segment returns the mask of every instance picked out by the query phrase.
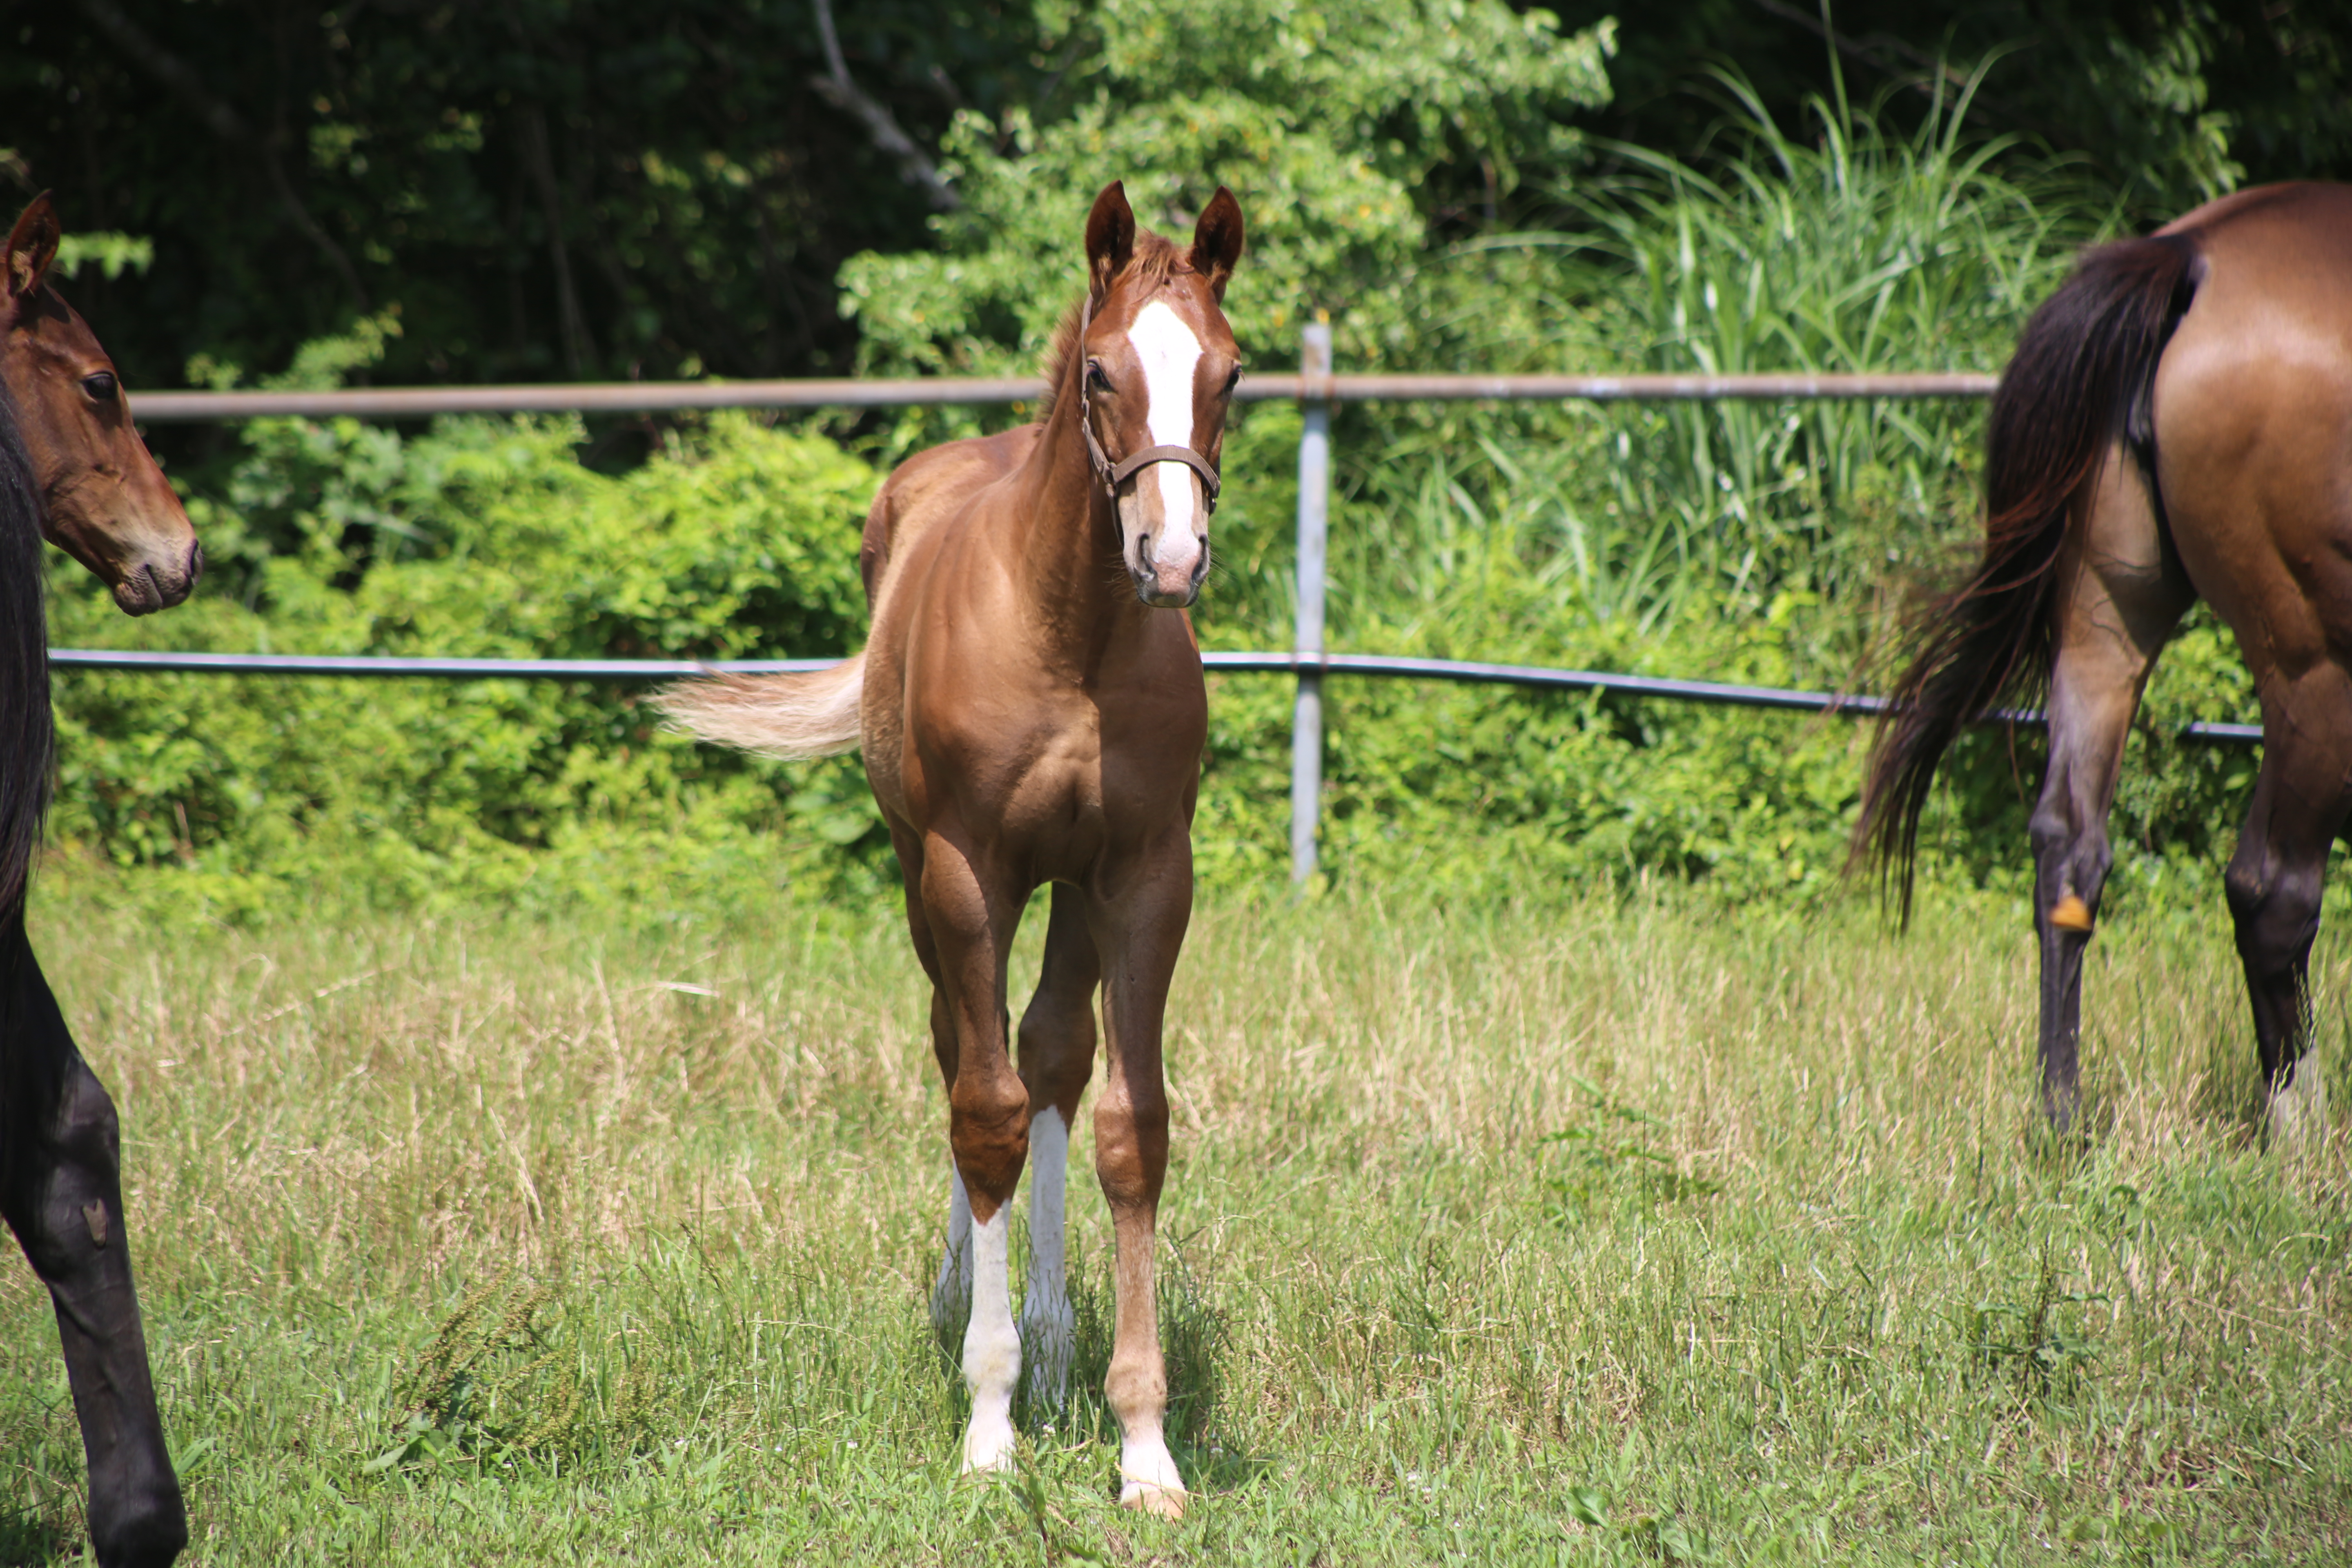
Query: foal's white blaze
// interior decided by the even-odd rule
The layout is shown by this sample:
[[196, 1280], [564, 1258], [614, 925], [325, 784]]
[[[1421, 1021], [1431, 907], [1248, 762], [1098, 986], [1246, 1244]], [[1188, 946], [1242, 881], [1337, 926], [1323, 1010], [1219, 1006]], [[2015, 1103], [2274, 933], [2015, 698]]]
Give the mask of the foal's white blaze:
[[1031, 1171], [1030, 1259], [1020, 1324], [1031, 1398], [1058, 1408], [1064, 1401], [1075, 1335], [1075, 1316], [1065, 1280], [1065, 1199], [1069, 1130], [1057, 1108], [1049, 1107], [1033, 1118], [1029, 1147]]
[[1013, 1318], [1010, 1296], [1008, 1241], [1011, 1210], [1007, 1205], [972, 1230], [973, 1284], [971, 1311], [964, 1341], [962, 1364], [973, 1408], [965, 1438], [963, 1468], [967, 1472], [1009, 1468], [1016, 1444], [1011, 1405], [1021, 1361], [1021, 1342]]
[[[1193, 429], [1195, 370], [1203, 352], [1200, 340], [1169, 304], [1157, 299], [1139, 310], [1128, 335], [1144, 372], [1147, 395], [1147, 421], [1152, 446], [1191, 446]], [[1148, 558], [1152, 566], [1189, 574], [1201, 554], [1203, 519], [1195, 519], [1193, 471], [1181, 462], [1156, 463], [1137, 479], [1156, 481], [1163, 502], [1163, 522]]]

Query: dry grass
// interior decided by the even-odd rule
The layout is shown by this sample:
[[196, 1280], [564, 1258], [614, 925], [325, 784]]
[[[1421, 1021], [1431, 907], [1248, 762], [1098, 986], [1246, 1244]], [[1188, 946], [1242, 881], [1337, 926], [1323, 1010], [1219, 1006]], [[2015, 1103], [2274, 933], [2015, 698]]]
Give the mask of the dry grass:
[[[1643, 894], [1571, 906], [1217, 905], [1198, 919], [1171, 1014], [1171, 1320], [1203, 1504], [1172, 1529], [1111, 1510], [1102, 1413], [1031, 1414], [1035, 1462], [1018, 1486], [963, 1488], [951, 1476], [959, 1395], [923, 1320], [943, 1200], [941, 1117], [911, 963], [890, 911], [786, 911], [728, 931], [657, 939], [496, 922], [156, 936], [72, 900], [43, 908], [41, 943], [78, 1031], [126, 1113], [131, 1217], [170, 1424], [190, 1474], [200, 1561], [774, 1561], [803, 1549], [911, 1561], [1133, 1557], [1351, 1562], [1499, 1555], [1583, 1561], [2317, 1558], [2348, 1548], [2345, 1143], [2286, 1170], [2257, 1146], [2250, 1046], [2225, 932], [2205, 917], [2148, 912], [2102, 935], [2089, 1003], [2092, 1134], [2059, 1149], [2030, 1135], [2030, 944], [1996, 900], [1946, 907], [1898, 943], [1854, 908], [1818, 921]], [[77, 1554], [79, 1459], [44, 1302], [21, 1267], [0, 1275], [0, 1562]], [[1097, 1342], [1108, 1225], [1081, 1191], [1072, 1211]], [[2341, 997], [2352, 963], [2328, 944], [2321, 994]]]

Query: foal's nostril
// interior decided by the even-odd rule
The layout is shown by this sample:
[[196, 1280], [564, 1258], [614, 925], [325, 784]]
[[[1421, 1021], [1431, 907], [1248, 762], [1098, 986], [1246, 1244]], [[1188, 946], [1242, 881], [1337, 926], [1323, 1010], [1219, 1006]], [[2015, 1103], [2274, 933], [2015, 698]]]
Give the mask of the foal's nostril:
[[191, 588], [203, 573], [205, 565], [205, 554], [201, 541], [192, 541], [185, 568], [186, 581]]

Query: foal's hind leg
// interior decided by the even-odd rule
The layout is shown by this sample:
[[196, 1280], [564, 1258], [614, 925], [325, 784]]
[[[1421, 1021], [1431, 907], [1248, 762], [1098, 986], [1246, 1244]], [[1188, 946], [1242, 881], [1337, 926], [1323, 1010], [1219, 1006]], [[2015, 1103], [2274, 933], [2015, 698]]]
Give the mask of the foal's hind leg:
[[1100, 978], [1100, 962], [1086, 921], [1084, 895], [1069, 885], [1055, 884], [1040, 983], [1019, 1026], [1020, 1070], [1028, 1092], [1031, 1202], [1029, 1268], [1020, 1321], [1029, 1398], [1058, 1409], [1065, 1401], [1076, 1321], [1066, 1281], [1066, 1174], [1070, 1130], [1091, 1069], [1096, 1043], [1094, 994]]
[[0, 1041], [0, 1209], [52, 1297], [87, 1459], [89, 1536], [98, 1562], [106, 1568], [168, 1564], [186, 1543], [185, 1512], [158, 1415], [131, 1268], [119, 1182], [117, 1119], [108, 1094], [82, 1061], [18, 922], [0, 941], [0, 987], [6, 987], [9, 1037]]
[[2306, 963], [2318, 927], [2326, 860], [2352, 807], [2352, 677], [2334, 662], [2323, 662], [2293, 680], [2263, 679], [2265, 746], [2249, 816], [2224, 878], [2253, 1014], [2274, 1141], [2290, 1149], [2325, 1130], [2324, 1089], [2319, 1072], [2304, 1068], [2312, 1036]]
[[2138, 466], [2118, 447], [2106, 462], [2085, 503], [2087, 513], [2059, 563], [2057, 642], [2049, 703], [2049, 759], [2043, 786], [2030, 826], [2036, 868], [2034, 920], [2041, 950], [2040, 1057], [2044, 1112], [2061, 1131], [2072, 1122], [2079, 1099], [2078, 1047], [2082, 968], [2112, 858], [2105, 824], [2129, 728], [2155, 658], [2195, 595], [2165, 542]]
[[1192, 873], [1189, 834], [1181, 825], [1092, 890], [1087, 914], [1105, 968], [1106, 1081], [1095, 1110], [1097, 1168], [1114, 1222], [1116, 1329], [1105, 1394], [1122, 1427], [1120, 1503], [1171, 1517], [1182, 1512], [1186, 1490], [1163, 1434], [1168, 1383], [1156, 1324], [1156, 1215], [1167, 1167], [1169, 1116], [1160, 1043], [1166, 1000], [1191, 911]]

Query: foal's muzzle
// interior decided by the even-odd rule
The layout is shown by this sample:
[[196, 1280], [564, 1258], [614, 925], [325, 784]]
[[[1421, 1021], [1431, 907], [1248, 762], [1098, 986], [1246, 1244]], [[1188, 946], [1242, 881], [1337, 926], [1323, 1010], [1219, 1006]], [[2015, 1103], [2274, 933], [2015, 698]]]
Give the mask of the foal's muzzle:
[[1154, 533], [1139, 535], [1129, 565], [1139, 598], [1146, 605], [1160, 608], [1185, 608], [1195, 603], [1211, 565], [1208, 539], [1183, 533], [1193, 548], [1180, 559], [1162, 559], [1158, 542], [1168, 531], [1164, 528]]

